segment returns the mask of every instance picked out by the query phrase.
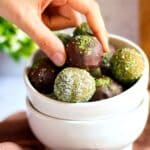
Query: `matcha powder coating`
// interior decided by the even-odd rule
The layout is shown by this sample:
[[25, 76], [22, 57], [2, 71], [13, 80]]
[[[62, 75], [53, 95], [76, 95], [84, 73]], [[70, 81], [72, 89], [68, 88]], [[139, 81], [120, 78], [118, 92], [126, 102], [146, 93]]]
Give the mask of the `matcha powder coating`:
[[96, 89], [95, 82], [94, 78], [89, 74], [86, 70], [77, 68], [69, 67], [67, 68], [66, 68], [58, 74], [58, 75], [55, 80], [54, 87], [54, 92], [58, 99], [65, 102], [73, 102], [71, 103], [80, 102], [87, 102], [93, 95]]
[[111, 60], [111, 71], [116, 80], [124, 84], [129, 84], [134, 82], [141, 77], [142, 74], [144, 69], [144, 64], [143, 59], [140, 53], [135, 50], [135, 49], [128, 48], [124, 48], [116, 51]]
[[97, 39], [94, 37], [89, 36], [85, 35], [81, 35], [83, 36], [77, 36], [76, 35], [75, 40], [77, 47], [77, 48], [81, 54], [88, 54], [92, 53], [93, 49], [93, 48], [97, 43]]

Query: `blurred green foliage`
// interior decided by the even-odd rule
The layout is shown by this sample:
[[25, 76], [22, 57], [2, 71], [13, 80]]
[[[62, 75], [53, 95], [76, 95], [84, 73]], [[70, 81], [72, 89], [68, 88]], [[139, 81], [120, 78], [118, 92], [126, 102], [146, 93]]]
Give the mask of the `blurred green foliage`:
[[0, 52], [6, 53], [8, 55], [16, 61], [18, 61], [23, 58], [28, 58], [36, 49], [37, 51], [38, 46], [34, 43], [30, 37], [29, 37], [22, 31], [14, 25], [8, 21], [1, 17], [0, 18]]

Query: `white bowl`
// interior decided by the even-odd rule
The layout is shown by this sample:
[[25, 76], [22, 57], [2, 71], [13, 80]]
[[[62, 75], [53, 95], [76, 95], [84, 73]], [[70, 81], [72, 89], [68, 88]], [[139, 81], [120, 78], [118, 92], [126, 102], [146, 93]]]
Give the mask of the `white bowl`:
[[123, 113], [119, 114], [115, 114], [111, 116], [103, 115], [101, 119], [96, 120], [82, 121], [77, 121], [65, 120], [47, 116], [47, 115], [41, 113], [34, 108], [28, 99], [26, 100], [28, 116], [29, 123], [32, 130], [36, 137], [47, 147], [52, 149], [61, 150], [97, 150], [122, 150], [132, 144], [139, 136], [142, 132], [145, 126], [148, 117], [149, 105], [149, 101], [148, 92], [146, 95], [144, 92], [145, 97], [137, 107], [130, 111]]
[[132, 42], [124, 38], [114, 35], [110, 35], [110, 43], [116, 47], [118, 48], [127, 47], [135, 48], [142, 55], [144, 62], [145, 65], [143, 74], [141, 78], [130, 88], [124, 92], [118, 95], [111, 98], [99, 101], [94, 102], [80, 103], [67, 103], [58, 101], [45, 96], [37, 91], [31, 84], [28, 78], [28, 67], [30, 67], [33, 61], [34, 55], [31, 59], [28, 66], [27, 66], [25, 70], [24, 77], [25, 82], [27, 91], [27, 95], [31, 101], [31, 102], [36, 109], [41, 112], [50, 116], [62, 119], [75, 120], [93, 120], [102, 118], [103, 115], [111, 116], [112, 115], [120, 113], [124, 113], [134, 109], [135, 108], [140, 104], [144, 96], [144, 94], [147, 90], [148, 83], [149, 77], [149, 67], [148, 60], [142, 49]]

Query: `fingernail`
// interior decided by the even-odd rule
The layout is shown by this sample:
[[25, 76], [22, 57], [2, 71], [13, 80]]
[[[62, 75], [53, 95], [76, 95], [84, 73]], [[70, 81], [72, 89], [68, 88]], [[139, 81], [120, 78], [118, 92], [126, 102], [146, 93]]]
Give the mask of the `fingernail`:
[[65, 63], [65, 59], [63, 54], [61, 52], [57, 52], [53, 54], [55, 55], [52, 56], [52, 60], [57, 66], [61, 66]]

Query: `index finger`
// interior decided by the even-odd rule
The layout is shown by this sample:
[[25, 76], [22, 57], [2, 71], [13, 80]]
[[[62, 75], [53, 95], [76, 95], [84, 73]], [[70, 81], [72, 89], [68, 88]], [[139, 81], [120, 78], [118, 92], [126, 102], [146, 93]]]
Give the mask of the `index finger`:
[[104, 50], [104, 51], [108, 51], [109, 47], [108, 49], [108, 38], [107, 33], [103, 19], [101, 15], [99, 7], [96, 1], [94, 0], [68, 0], [68, 4], [74, 9], [85, 15], [87, 19], [88, 23], [91, 28], [93, 32], [101, 43]]

